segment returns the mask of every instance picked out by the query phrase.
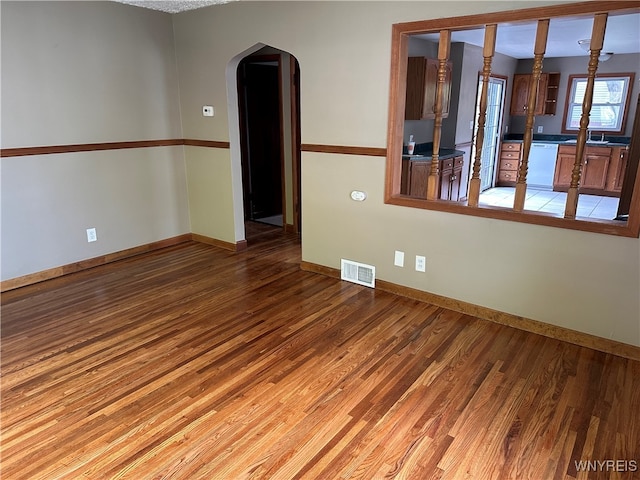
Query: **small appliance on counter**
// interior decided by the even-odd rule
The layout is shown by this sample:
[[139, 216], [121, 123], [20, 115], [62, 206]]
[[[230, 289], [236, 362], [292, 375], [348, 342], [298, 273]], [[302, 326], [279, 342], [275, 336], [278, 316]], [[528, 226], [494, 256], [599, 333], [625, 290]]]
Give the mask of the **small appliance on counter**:
[[410, 135], [408, 144], [407, 149], [407, 151], [409, 155], [413, 155], [414, 154], [415, 146], [415, 141], [412, 139], [414, 138], [413, 135]]

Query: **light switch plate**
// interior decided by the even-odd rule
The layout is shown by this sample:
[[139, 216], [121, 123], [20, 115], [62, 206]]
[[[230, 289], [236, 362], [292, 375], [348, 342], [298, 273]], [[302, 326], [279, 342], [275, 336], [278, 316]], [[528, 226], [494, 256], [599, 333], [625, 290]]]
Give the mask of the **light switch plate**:
[[395, 266], [402, 267], [404, 266], [404, 252], [400, 251], [395, 251], [394, 264]]

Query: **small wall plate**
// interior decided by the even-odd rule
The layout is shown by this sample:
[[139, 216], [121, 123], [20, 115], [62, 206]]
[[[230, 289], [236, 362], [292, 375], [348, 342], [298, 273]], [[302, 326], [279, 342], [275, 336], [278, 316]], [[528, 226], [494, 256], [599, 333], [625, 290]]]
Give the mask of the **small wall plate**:
[[366, 193], [361, 191], [359, 191], [353, 190], [350, 195], [353, 201], [364, 201], [367, 197]]

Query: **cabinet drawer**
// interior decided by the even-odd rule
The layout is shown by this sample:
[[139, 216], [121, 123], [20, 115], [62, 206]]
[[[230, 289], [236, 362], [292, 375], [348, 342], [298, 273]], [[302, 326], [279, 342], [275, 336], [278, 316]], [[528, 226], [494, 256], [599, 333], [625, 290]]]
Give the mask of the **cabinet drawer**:
[[510, 151], [515, 151], [520, 152], [521, 150], [522, 144], [520, 143], [503, 143], [501, 146], [501, 152]]
[[518, 151], [503, 151], [505, 150], [501, 151], [500, 157], [501, 161], [504, 160], [512, 159], [517, 161], [520, 157], [520, 152]]
[[499, 182], [516, 182], [517, 180], [517, 172], [515, 171], [500, 171], [499, 174]]
[[459, 169], [463, 167], [464, 163], [464, 158], [462, 157], [456, 157], [454, 160], [454, 169]]
[[576, 151], [576, 147], [574, 146], [560, 145], [558, 149], [558, 153], [561, 154], [575, 155]]
[[518, 160], [516, 159], [507, 159], [501, 158], [499, 167], [500, 171], [516, 171], [518, 168]]
[[595, 147], [591, 146], [587, 146], [585, 149], [585, 155], [607, 156], [607, 157], [611, 156], [612, 148], [610, 147], [600, 147], [602, 146]]
[[447, 159], [442, 161], [441, 163], [441, 167], [440, 167], [443, 172], [452, 170], [454, 165], [454, 160], [452, 157], [451, 159]]

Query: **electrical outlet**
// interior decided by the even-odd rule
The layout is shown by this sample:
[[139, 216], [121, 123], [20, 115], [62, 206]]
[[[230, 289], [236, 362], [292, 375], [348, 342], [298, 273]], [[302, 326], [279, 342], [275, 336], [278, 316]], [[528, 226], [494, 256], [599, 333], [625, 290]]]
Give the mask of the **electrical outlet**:
[[426, 270], [426, 258], [423, 256], [416, 255], [415, 262], [415, 270], [421, 272], [425, 272]]
[[97, 233], [95, 228], [90, 228], [86, 230], [87, 236], [87, 241], [89, 242], [93, 242], [97, 241]]
[[203, 106], [202, 108], [202, 112], [203, 116], [207, 116], [212, 117], [214, 116], [214, 107], [212, 106]]
[[537, 129], [537, 133], [543, 133], [543, 126], [538, 126]]
[[404, 252], [400, 251], [395, 251], [394, 265], [399, 267], [403, 267], [404, 265]]

